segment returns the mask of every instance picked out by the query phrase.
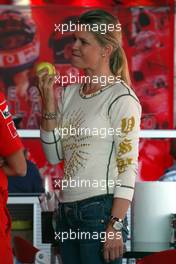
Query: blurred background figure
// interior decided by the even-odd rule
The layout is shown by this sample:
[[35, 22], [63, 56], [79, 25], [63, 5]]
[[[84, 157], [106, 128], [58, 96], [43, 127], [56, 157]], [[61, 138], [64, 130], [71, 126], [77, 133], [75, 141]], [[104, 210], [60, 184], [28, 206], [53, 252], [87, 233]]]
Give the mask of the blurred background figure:
[[[73, 39], [73, 34], [69, 30], [63, 33], [62, 35], [60, 32], [56, 32], [55, 29], [51, 34], [48, 43], [48, 45], [53, 51], [54, 64], [70, 64], [70, 60], [72, 51]], [[62, 22], [64, 24], [69, 26], [69, 23], [75, 24], [77, 22], [78, 18], [78, 16], [68, 16], [70, 17], [66, 17]]]
[[8, 187], [9, 193], [40, 193], [44, 192], [43, 184], [41, 176], [38, 168], [35, 163], [30, 160], [29, 157], [29, 153], [27, 149], [25, 149], [24, 152], [27, 164], [27, 172], [25, 176], [26, 177], [13, 176], [9, 176], [8, 179]]
[[35, 86], [35, 82], [33, 74], [33, 68], [35, 63], [38, 59], [40, 54], [40, 43], [38, 31], [35, 22], [31, 17], [30, 12], [26, 10], [22, 12], [10, 9], [0, 11], [0, 59], [0, 79], [2, 84], [0, 89], [5, 93], [11, 113], [22, 117], [22, 120], [20, 124], [20, 128], [34, 129], [39, 127], [40, 111], [40, 103], [37, 90]]

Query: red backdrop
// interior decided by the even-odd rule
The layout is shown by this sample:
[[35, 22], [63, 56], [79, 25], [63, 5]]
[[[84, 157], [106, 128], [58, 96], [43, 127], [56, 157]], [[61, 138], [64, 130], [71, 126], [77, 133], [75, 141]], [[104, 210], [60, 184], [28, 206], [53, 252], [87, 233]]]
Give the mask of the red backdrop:
[[[174, 15], [172, 6], [136, 8], [126, 8], [121, 6], [113, 9], [113, 14], [118, 16], [121, 23], [124, 37], [124, 48], [127, 54], [130, 68], [133, 86], [141, 102], [143, 110], [142, 119], [142, 129], [166, 129], [173, 128], [173, 55], [174, 51], [173, 40]], [[69, 56], [71, 36], [70, 33], [61, 34], [54, 31], [55, 27], [54, 24], [62, 23], [66, 23], [87, 9], [84, 8], [47, 5], [45, 7], [37, 6], [30, 8], [28, 7], [21, 9], [22, 13], [17, 15], [22, 17], [27, 16], [26, 23], [30, 25], [33, 33], [33, 40], [31, 40], [31, 46], [22, 45], [8, 50], [8, 45], [13, 45], [12, 40], [5, 41], [6, 45], [0, 49], [0, 78], [1, 88], [6, 94], [11, 111], [16, 118], [20, 120], [19, 124], [19, 128], [28, 129], [38, 129], [40, 122], [40, 102], [35, 85], [33, 70], [36, 62], [45, 60], [55, 64], [59, 74], [63, 75], [67, 75], [71, 72], [75, 74], [79, 74], [78, 70], [73, 68], [69, 63]], [[163, 173], [165, 168], [171, 164], [171, 159], [169, 155], [169, 144], [168, 140], [148, 140], [142, 139], [140, 146], [140, 170], [139, 180], [157, 180]], [[32, 157], [37, 163], [41, 170], [42, 174], [62, 174], [62, 165], [53, 169], [46, 161], [43, 154], [39, 140], [25, 139], [23, 144], [30, 149]], [[0, 22], [5, 19], [3, 14], [7, 9], [0, 7]], [[8, 64], [4, 62], [4, 53], [6, 53], [8, 60]], [[20, 61], [15, 64], [16, 53]], [[8, 9], [13, 10], [10, 6]]]

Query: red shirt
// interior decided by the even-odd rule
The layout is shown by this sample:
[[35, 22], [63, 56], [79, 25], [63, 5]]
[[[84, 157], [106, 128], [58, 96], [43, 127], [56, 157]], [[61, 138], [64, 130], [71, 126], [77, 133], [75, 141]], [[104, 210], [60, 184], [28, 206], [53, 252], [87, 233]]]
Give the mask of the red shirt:
[[[11, 115], [8, 109], [7, 103], [5, 99], [3, 94], [0, 92], [0, 157], [4, 158], [14, 153], [20, 149], [24, 147], [23, 146], [20, 139], [18, 135]], [[7, 190], [8, 186], [7, 178], [2, 169], [0, 167], [0, 191], [3, 190]]]

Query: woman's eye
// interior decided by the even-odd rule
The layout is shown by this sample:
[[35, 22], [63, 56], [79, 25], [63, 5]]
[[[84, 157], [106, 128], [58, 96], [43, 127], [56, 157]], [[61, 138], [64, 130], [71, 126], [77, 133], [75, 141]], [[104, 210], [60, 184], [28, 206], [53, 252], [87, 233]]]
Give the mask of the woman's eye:
[[85, 40], [81, 40], [82, 44], [88, 44]]
[[76, 37], [72, 36], [72, 41], [75, 42], [76, 41]]

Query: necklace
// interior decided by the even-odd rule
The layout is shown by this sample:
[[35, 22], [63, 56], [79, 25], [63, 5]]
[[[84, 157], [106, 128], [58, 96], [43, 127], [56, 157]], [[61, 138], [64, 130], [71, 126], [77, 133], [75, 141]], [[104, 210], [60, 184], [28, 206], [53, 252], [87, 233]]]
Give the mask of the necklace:
[[104, 86], [100, 89], [96, 91], [89, 94], [85, 94], [83, 90], [84, 89], [84, 85], [86, 84], [82, 84], [80, 87], [79, 92], [81, 97], [84, 98], [90, 98], [95, 96], [101, 93], [108, 88], [116, 84], [116, 81], [115, 83], [106, 85], [107, 86]]

